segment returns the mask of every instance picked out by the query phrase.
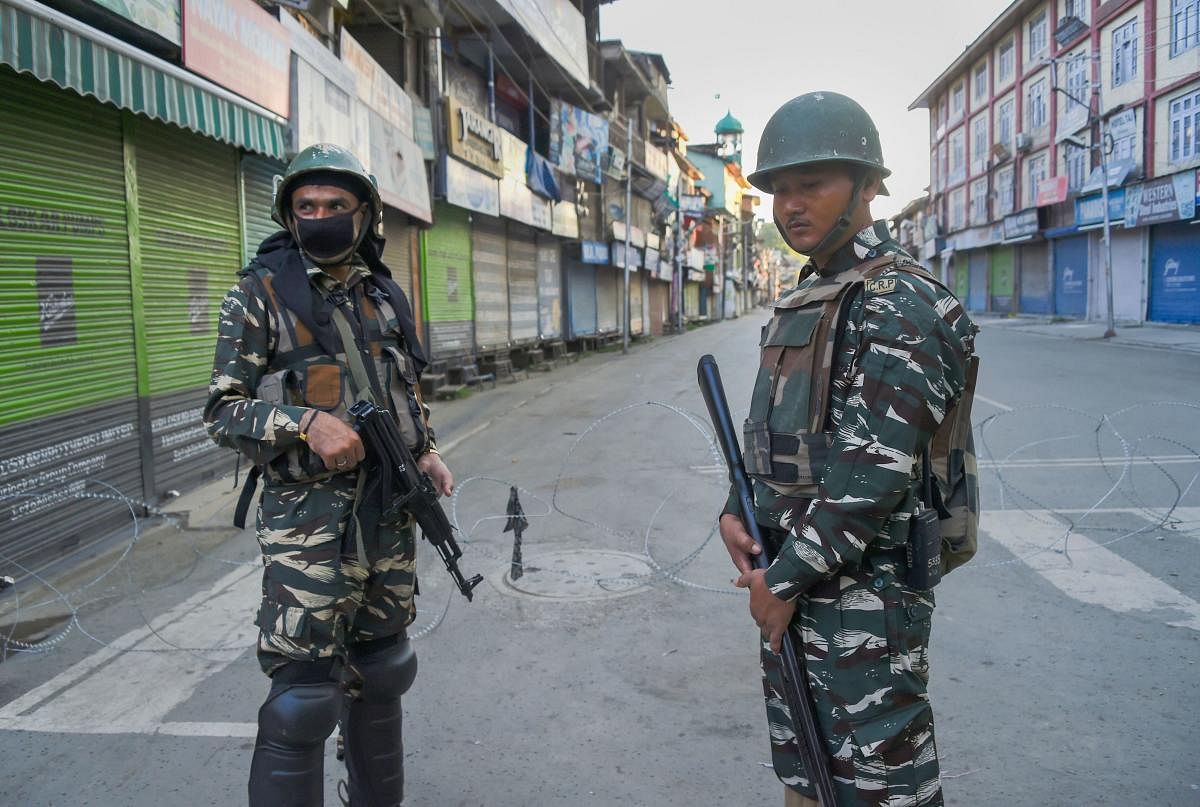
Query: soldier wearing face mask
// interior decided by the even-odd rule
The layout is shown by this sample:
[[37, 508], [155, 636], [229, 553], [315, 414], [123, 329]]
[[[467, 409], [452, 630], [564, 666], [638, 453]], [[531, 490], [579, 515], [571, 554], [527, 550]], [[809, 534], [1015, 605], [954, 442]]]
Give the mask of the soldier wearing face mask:
[[[257, 535], [264, 562], [263, 597], [258, 614], [258, 658], [272, 685], [258, 716], [258, 733], [251, 765], [249, 800], [252, 807], [322, 804], [324, 742], [340, 722], [348, 771], [348, 803], [361, 807], [393, 807], [404, 798], [400, 699], [416, 675], [416, 660], [405, 633], [415, 614], [415, 555], [410, 516], [383, 516], [385, 493], [346, 412], [358, 396], [349, 351], [357, 351], [370, 381], [372, 398], [392, 413], [419, 466], [443, 496], [452, 493], [453, 479], [437, 452], [418, 382], [425, 363], [407, 298], [381, 260], [383, 241], [376, 230], [383, 210], [374, 179], [348, 150], [322, 143], [300, 152], [277, 185], [273, 217], [284, 229], [266, 239], [223, 302], [205, 425], [214, 439], [247, 457], [265, 482], [257, 513]], [[255, 488], [249, 484], [237, 514], [243, 520]]]

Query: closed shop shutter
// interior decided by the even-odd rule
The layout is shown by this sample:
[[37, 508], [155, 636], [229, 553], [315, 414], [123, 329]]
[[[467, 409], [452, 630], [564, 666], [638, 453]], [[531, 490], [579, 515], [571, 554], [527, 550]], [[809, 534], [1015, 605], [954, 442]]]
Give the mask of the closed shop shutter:
[[1020, 249], [1020, 260], [1019, 309], [1020, 313], [1041, 314], [1049, 314], [1051, 309], [1051, 279], [1049, 263], [1049, 245], [1045, 240], [1022, 245]]
[[684, 312], [686, 317], [691, 318], [697, 318], [700, 314], [700, 284], [696, 282], [685, 281], [684, 288]]
[[1154, 226], [1151, 231], [1150, 293], [1149, 318], [1156, 321], [1186, 323], [1200, 323], [1200, 234], [1197, 227], [1186, 221]]
[[422, 289], [425, 317], [428, 327], [429, 352], [438, 360], [470, 354], [474, 344], [474, 303], [471, 270], [471, 236], [467, 210], [439, 202], [434, 209], [435, 227], [422, 231]]
[[1011, 247], [996, 247], [991, 250], [990, 256], [991, 262], [989, 275], [990, 303], [990, 310], [999, 313], [1009, 313], [1013, 311], [1015, 249]]
[[967, 308], [971, 311], [982, 312], [988, 310], [989, 251], [981, 249], [969, 252], [962, 260], [967, 263], [969, 275], [967, 302]]
[[956, 296], [965, 306], [968, 299], [970, 283], [969, 260], [961, 259], [955, 261], [952, 268], [953, 272], [952, 285]]
[[282, 229], [272, 218], [274, 195], [274, 177], [282, 175], [287, 166], [281, 162], [250, 154], [243, 154], [241, 161], [243, 200], [245, 263], [256, 254], [262, 241]]
[[475, 299], [475, 343], [480, 352], [506, 348], [509, 342], [509, 316], [508, 283], [506, 264], [506, 238], [504, 224], [501, 219], [475, 213], [471, 227], [472, 241], [472, 265]]
[[136, 503], [142, 499], [143, 483], [137, 428], [136, 360], [132, 320], [125, 180], [119, 112], [0, 67], [0, 315], [0, 467], [0, 553], [34, 571], [59, 556], [131, 526], [128, 506], [119, 500], [79, 498], [83, 494], [125, 495]]
[[650, 286], [655, 282], [651, 280], [648, 272], [639, 273], [640, 277], [640, 285], [642, 292], [641, 300], [642, 322], [643, 333], [650, 333]]
[[1082, 235], [1059, 239], [1054, 242], [1054, 277], [1055, 289], [1054, 293], [1055, 313], [1063, 316], [1084, 317], [1086, 313], [1088, 282], [1088, 263], [1087, 235]]
[[576, 259], [567, 260], [566, 277], [568, 329], [570, 338], [593, 335], [597, 332], [597, 301], [596, 270], [594, 266], [581, 263]]
[[391, 271], [391, 277], [404, 291], [413, 310], [413, 316], [416, 322], [416, 333], [420, 334], [424, 315], [421, 311], [421, 306], [414, 302], [418, 297], [416, 290], [420, 286], [413, 270], [413, 238], [417, 229], [408, 223], [408, 215], [384, 205], [383, 214], [383, 262]]
[[[699, 291], [699, 315], [702, 317], [710, 316], [710, 308], [714, 302], [711, 287], [706, 284], [701, 284]], [[711, 315], [715, 318], [715, 314]]]
[[643, 271], [634, 271], [629, 274], [630, 314], [630, 334], [639, 334], [643, 332], [644, 315], [643, 306], [644, 297], [643, 290]]
[[666, 319], [669, 296], [670, 284], [656, 281], [650, 281], [649, 292], [649, 307], [650, 311], [649, 318], [651, 336], [661, 336], [664, 332], [664, 324]]
[[560, 240], [552, 236], [539, 234], [537, 246], [539, 337], [545, 341], [556, 340], [562, 338], [563, 318], [563, 296]]
[[237, 152], [231, 147], [160, 123], [138, 120], [134, 132], [146, 345], [156, 492], [179, 490], [234, 466], [234, 454], [215, 446], [200, 421], [211, 371], [219, 306], [241, 266], [242, 236], [238, 199]]
[[536, 235], [532, 229], [513, 222], [507, 222], [507, 249], [509, 311], [511, 330], [511, 340], [515, 345], [537, 341], [539, 332], [538, 311], [538, 280]]
[[618, 308], [619, 290], [617, 280], [617, 270], [608, 266], [596, 266], [597, 329], [599, 333], [613, 333], [619, 331], [621, 319]]
[[[1113, 305], [1117, 322], [1142, 322], [1147, 309], [1147, 268], [1148, 250], [1147, 238], [1150, 228], [1141, 227], [1126, 231], [1123, 227], [1114, 229], [1111, 234], [1111, 258]], [[1106, 284], [1101, 269], [1097, 274], [1097, 282], [1091, 284], [1090, 316], [1103, 320], [1108, 316]], [[1090, 241], [1089, 261], [1091, 266], [1104, 267], [1104, 244], [1100, 233], [1096, 231]]]

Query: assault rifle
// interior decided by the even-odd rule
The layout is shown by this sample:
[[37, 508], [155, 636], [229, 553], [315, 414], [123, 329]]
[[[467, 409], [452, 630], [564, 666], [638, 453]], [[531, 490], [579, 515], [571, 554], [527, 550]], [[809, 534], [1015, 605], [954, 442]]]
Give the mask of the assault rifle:
[[412, 514], [426, 539], [434, 546], [461, 593], [471, 602], [473, 590], [483, 579], [480, 574], [466, 579], [457, 565], [462, 552], [454, 536], [453, 528], [438, 500], [438, 495], [429, 476], [419, 471], [415, 459], [405, 443], [390, 413], [365, 400], [359, 400], [348, 411], [355, 419], [356, 427], [368, 451], [374, 455], [379, 465], [383, 486], [397, 493], [383, 516], [396, 517], [401, 509]]
[[[821, 807], [837, 807], [833, 784], [812, 702], [809, 697], [808, 682], [803, 660], [796, 652], [790, 629], [783, 634], [780, 658], [784, 678], [783, 695], [791, 717], [799, 748], [801, 760], [817, 792]], [[729, 477], [737, 495], [741, 521], [755, 543], [764, 549], [762, 553], [752, 556], [755, 567], [763, 570], [769, 565], [768, 550], [754, 515], [755, 511], [752, 493], [717, 364], [713, 356], [706, 354], [700, 358], [697, 367], [698, 382], [719, 444], [729, 471]]]

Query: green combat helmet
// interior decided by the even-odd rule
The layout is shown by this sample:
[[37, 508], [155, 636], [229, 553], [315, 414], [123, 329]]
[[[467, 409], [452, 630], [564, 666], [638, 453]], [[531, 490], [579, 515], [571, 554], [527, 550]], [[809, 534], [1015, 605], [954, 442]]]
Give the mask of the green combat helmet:
[[[820, 163], [843, 162], [874, 170], [884, 179], [892, 173], [884, 165], [878, 130], [865, 110], [851, 98], [834, 92], [823, 91], [804, 94], [788, 101], [773, 114], [764, 128], [758, 147], [756, 170], [746, 177], [753, 186], [766, 193], [772, 193], [771, 174], [779, 170]], [[844, 233], [866, 178], [865, 172], [856, 185], [846, 212], [814, 252], [818, 252], [826, 244], [839, 240]], [[889, 195], [881, 181], [879, 195]]]
[[291, 161], [283, 175], [275, 178], [272, 218], [286, 229], [291, 190], [300, 178], [315, 173], [336, 173], [357, 179], [367, 194], [371, 209], [369, 221], [378, 223], [382, 216], [383, 207], [375, 176], [369, 173], [358, 159], [348, 150], [332, 144], [315, 144], [304, 149]]

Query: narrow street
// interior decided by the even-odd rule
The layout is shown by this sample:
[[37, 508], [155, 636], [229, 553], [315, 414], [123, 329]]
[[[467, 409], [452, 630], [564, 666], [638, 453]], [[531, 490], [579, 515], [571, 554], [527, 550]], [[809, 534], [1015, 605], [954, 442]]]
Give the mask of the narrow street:
[[[694, 371], [700, 353], [716, 354], [736, 409], [744, 407], [757, 356], [760, 309], [745, 317], [635, 347], [630, 355], [600, 354], [434, 411], [459, 489], [448, 507], [463, 532], [464, 570], [488, 577], [470, 605], [457, 595], [428, 545], [422, 545], [420, 613], [413, 627], [421, 669], [406, 704], [407, 805], [669, 805], [779, 803], [783, 794], [770, 769], [753, 628], [713, 525], [725, 488], [723, 471], [707, 445]], [[932, 688], [948, 805], [1197, 804], [1200, 768], [1191, 752], [1196, 726], [1188, 704], [1200, 678], [1200, 435], [1196, 427], [1200, 358], [1179, 353], [1039, 336], [984, 321], [982, 378], [975, 413], [985, 511], [979, 555], [937, 589]], [[6, 780], [4, 802], [16, 805], [222, 805], [243, 803], [257, 708], [267, 687], [252, 650], [259, 581], [254, 538], [231, 531], [229, 539], [197, 556], [188, 531], [158, 556], [174, 566], [165, 583], [148, 584], [137, 575], [140, 547], [103, 583], [125, 593], [80, 608], [79, 625], [48, 653], [15, 655], [0, 667], [0, 768]], [[530, 525], [523, 537], [524, 576], [508, 582], [513, 534], [502, 532], [510, 486], [517, 486]], [[339, 767], [329, 740], [325, 803], [335, 805]]]

